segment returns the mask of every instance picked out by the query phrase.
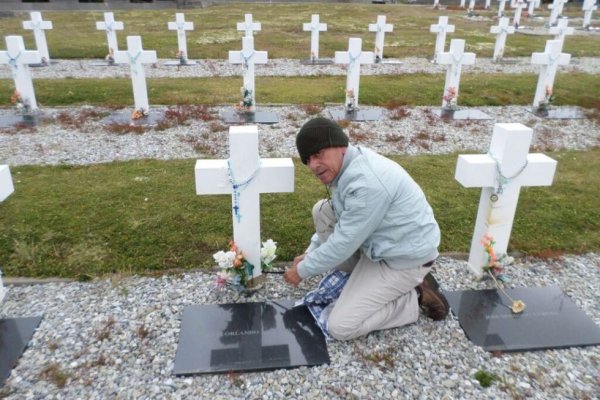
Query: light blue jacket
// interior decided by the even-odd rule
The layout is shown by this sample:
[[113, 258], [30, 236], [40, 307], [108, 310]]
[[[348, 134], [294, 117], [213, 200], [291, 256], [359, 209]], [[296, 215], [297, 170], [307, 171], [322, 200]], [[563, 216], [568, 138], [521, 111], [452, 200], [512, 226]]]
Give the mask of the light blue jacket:
[[298, 274], [303, 278], [323, 273], [336, 267], [359, 250], [369, 258], [376, 262], [384, 260], [391, 267], [397, 269], [415, 268], [435, 259], [439, 255], [437, 250], [440, 240], [440, 231], [432, 210], [419, 186], [399, 164], [368, 149], [349, 145], [345, 154], [341, 170], [331, 184], [332, 193], [332, 202], [337, 221], [333, 232], [324, 243], [320, 243], [316, 234], [312, 236], [310, 249], [298, 266]]

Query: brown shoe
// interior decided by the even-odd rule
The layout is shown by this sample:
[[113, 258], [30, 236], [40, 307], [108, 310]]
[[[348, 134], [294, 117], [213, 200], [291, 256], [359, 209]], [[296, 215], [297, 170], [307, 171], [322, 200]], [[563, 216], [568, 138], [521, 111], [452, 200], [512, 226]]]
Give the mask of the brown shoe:
[[448, 315], [449, 309], [449, 305], [444, 295], [439, 290], [439, 286], [433, 276], [429, 273], [428, 273], [421, 284], [417, 288], [420, 294], [419, 301], [419, 305], [424, 314], [436, 321], [443, 320]]

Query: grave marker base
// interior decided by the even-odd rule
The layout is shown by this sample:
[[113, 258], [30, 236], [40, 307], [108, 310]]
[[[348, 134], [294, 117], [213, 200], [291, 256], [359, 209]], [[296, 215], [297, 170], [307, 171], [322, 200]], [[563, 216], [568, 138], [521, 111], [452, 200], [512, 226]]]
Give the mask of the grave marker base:
[[333, 59], [317, 59], [313, 60], [309, 59], [303, 59], [299, 62], [304, 65], [326, 65], [333, 64]]
[[12, 318], [0, 319], [0, 387], [3, 387], [6, 380], [9, 376], [12, 370], [28, 345], [36, 329], [39, 325], [43, 317], [38, 315], [37, 317], [19, 318]]
[[576, 108], [570, 107], [557, 107], [544, 110], [530, 110], [533, 114], [540, 118], [549, 119], [581, 119], [585, 118], [584, 113], [580, 110]]
[[188, 60], [184, 63], [178, 60], [175, 60], [171, 61], [167, 61], [163, 64], [166, 66], [181, 66], [183, 67], [188, 66], [192, 66], [197, 65], [197, 62], [192, 60]]
[[492, 119], [490, 116], [479, 110], [475, 109], [461, 110], [456, 110], [438, 109], [432, 111], [432, 113], [443, 119], [454, 120], [488, 120]]
[[130, 109], [125, 111], [119, 111], [112, 113], [108, 116], [102, 119], [102, 123], [106, 125], [109, 124], [131, 124], [137, 126], [151, 126], [155, 125], [164, 118], [164, 113], [157, 111], [150, 111], [148, 116], [135, 120], [131, 119], [132, 112]]
[[469, 340], [488, 351], [524, 351], [594, 345], [600, 345], [600, 329], [559, 287], [505, 289], [512, 298], [523, 300], [526, 304], [526, 308], [521, 314], [513, 314], [510, 308], [511, 301], [497, 289], [456, 291], [444, 292], [452, 310]]
[[279, 122], [277, 113], [273, 112], [258, 111], [253, 113], [238, 112], [234, 110], [230, 110], [222, 112], [222, 118], [226, 124], [242, 124], [249, 123], [270, 124], [274, 124]]
[[498, 64], [518, 64], [519, 62], [519, 60], [515, 59], [501, 58], [501, 59], [494, 61], [492, 61], [493, 63]]
[[403, 62], [399, 60], [387, 59], [385, 59], [383, 60], [374, 64], [387, 65], [398, 65], [403, 64]]
[[22, 126], [27, 127], [35, 127], [42, 116], [41, 112], [35, 115], [30, 115], [10, 114], [0, 113], [0, 128], [5, 128]]
[[114, 63], [110, 63], [106, 61], [98, 61], [94, 62], [91, 62], [90, 65], [94, 67], [111, 67], [118, 66], [118, 64]]
[[381, 120], [383, 117], [382, 111], [377, 109], [371, 110], [357, 110], [350, 112], [345, 111], [347, 110], [331, 110], [330, 113], [331, 118], [335, 120], [363, 121], [372, 121]]
[[326, 364], [330, 362], [324, 335], [305, 306], [293, 307], [294, 300], [283, 300], [265, 302], [195, 305], [184, 307], [178, 346], [173, 369], [173, 375], [187, 375], [209, 373], [224, 373], [244, 371], [270, 370]]
[[40, 68], [47, 67], [58, 64], [58, 62], [54, 60], [52, 60], [48, 63], [29, 64], [28, 65], [29, 67], [34, 68]]

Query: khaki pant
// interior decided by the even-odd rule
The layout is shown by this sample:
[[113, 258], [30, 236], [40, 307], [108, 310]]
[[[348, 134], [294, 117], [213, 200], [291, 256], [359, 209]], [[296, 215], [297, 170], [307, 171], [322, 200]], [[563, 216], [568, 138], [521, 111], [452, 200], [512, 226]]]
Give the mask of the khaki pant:
[[[352, 273], [333, 309], [328, 320], [328, 328], [331, 336], [339, 340], [348, 340], [365, 335], [373, 331], [403, 326], [415, 322], [419, 315], [418, 299], [415, 287], [421, 283], [432, 267], [419, 267], [411, 269], [397, 270], [390, 267], [386, 261], [374, 262], [358, 251], [354, 255], [335, 268]], [[333, 231], [336, 220], [330, 201], [320, 200], [313, 208], [313, 218], [317, 235], [323, 244]]]

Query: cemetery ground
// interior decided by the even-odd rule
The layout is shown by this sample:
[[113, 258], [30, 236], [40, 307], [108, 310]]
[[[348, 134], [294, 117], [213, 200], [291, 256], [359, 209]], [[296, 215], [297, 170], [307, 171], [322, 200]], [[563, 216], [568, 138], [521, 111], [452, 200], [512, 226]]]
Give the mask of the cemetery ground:
[[[66, 79], [35, 79], [36, 93], [48, 118], [32, 129], [25, 126], [0, 130], [0, 161], [10, 164], [16, 192], [0, 206], [0, 265], [9, 277], [67, 277], [72, 281], [9, 287], [1, 315], [45, 315], [30, 345], [0, 394], [12, 398], [426, 398], [596, 398], [600, 392], [600, 348], [593, 347], [518, 353], [487, 353], [469, 342], [453, 316], [440, 324], [421, 317], [414, 325], [375, 333], [351, 342], [328, 342], [331, 365], [269, 372], [182, 377], [171, 376], [182, 312], [185, 305], [299, 298], [317, 283], [316, 277], [295, 288], [284, 285], [280, 275], [268, 274], [265, 289], [249, 297], [214, 291], [213, 252], [225, 248], [231, 236], [230, 196], [195, 196], [192, 170], [196, 159], [227, 157], [227, 128], [217, 115], [239, 99], [240, 77], [222, 76], [218, 66], [210, 77], [151, 78], [148, 82], [151, 105], [168, 112], [155, 128], [114, 124], [103, 126], [99, 120], [112, 109], [131, 107], [131, 82], [118, 74], [104, 79], [79, 78], [76, 71]], [[598, 72], [559, 72], [556, 83], [557, 104], [583, 107], [587, 118], [573, 121], [543, 120], [526, 111], [535, 87], [535, 72], [470, 74], [467, 67], [461, 86], [461, 106], [478, 106], [494, 118], [489, 121], [441, 121], [431, 111], [440, 102], [441, 74], [419, 73], [364, 76], [361, 82], [361, 103], [368, 107], [385, 107], [383, 121], [361, 123], [341, 121], [354, 143], [371, 147], [398, 160], [423, 187], [443, 232], [442, 253], [468, 252], [480, 189], [463, 189], [453, 178], [458, 153], [487, 151], [494, 122], [520, 122], [534, 129], [533, 151], [542, 151], [559, 162], [552, 187], [522, 188], [509, 250], [520, 255], [508, 271], [513, 286], [558, 286], [596, 322], [600, 324], [600, 239], [598, 198], [600, 159], [600, 113]], [[270, 58], [297, 59], [308, 46], [308, 35], [296, 28], [316, 11], [331, 25], [320, 50], [325, 55], [346, 47], [348, 34], [367, 37], [365, 26], [383, 12], [399, 32], [396, 46], [386, 44], [386, 57], [430, 57], [434, 37], [425, 33], [440, 13], [428, 8], [315, 5], [252, 5], [255, 20], [262, 21], [264, 30], [256, 35], [257, 48], [268, 50]], [[316, 115], [323, 114], [343, 101], [343, 76], [264, 76], [257, 79], [259, 106], [270, 103], [280, 116], [279, 124], [258, 127], [262, 157], [295, 156], [294, 137], [302, 123]], [[282, 266], [303, 250], [311, 232], [310, 207], [325, 191], [296, 158], [294, 193], [261, 195], [261, 229], [263, 237], [278, 241]], [[189, 48], [191, 58], [224, 59], [228, 49], [239, 48], [239, 35], [232, 27], [250, 7], [230, 6], [186, 11], [186, 19], [196, 19], [197, 28]], [[48, 13], [57, 28], [48, 35], [53, 59], [104, 58], [103, 33], [90, 30], [101, 13]], [[127, 34], [144, 34], [144, 48], [157, 49], [159, 56], [170, 57], [176, 47], [165, 26], [174, 12], [127, 12], [120, 16], [130, 31], [119, 36], [123, 46]], [[495, 11], [480, 11], [489, 21], [463, 19], [464, 10], [447, 10], [450, 18], [460, 20], [458, 34], [479, 57], [490, 57], [494, 42], [486, 32]], [[444, 257], [440, 259], [435, 272], [444, 290], [491, 288], [490, 281], [474, 281], [461, 258]], [[564, 52], [598, 61], [598, 36], [567, 37]], [[512, 35], [506, 56], [522, 58], [542, 49], [546, 38]], [[14, 32], [22, 19], [18, 15], [2, 19], [1, 32]], [[0, 105], [7, 106], [12, 87], [7, 78], [0, 81]]]

